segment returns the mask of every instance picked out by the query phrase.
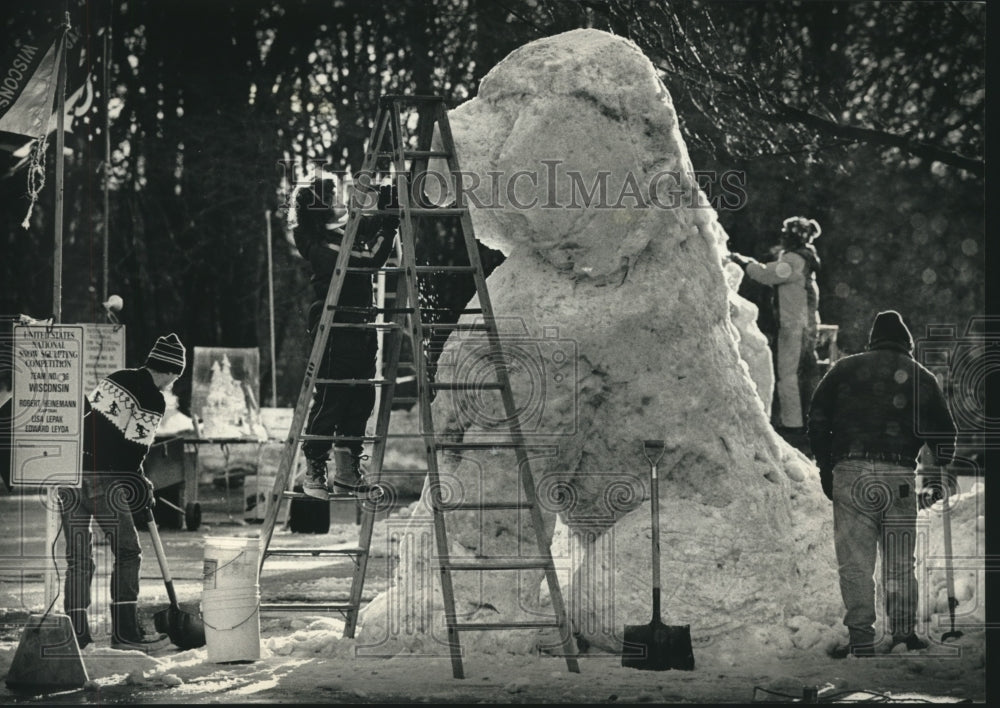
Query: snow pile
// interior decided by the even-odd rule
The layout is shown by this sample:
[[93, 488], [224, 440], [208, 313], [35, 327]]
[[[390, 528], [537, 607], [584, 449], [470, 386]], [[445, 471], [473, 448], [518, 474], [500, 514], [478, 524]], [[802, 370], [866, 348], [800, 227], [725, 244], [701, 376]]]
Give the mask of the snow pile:
[[165, 401], [165, 411], [157, 430], [157, 436], [163, 436], [178, 435], [185, 432], [190, 432], [194, 430], [193, 420], [190, 417], [182, 413], [179, 409], [177, 396], [171, 391], [162, 391]]
[[[484, 182], [466, 194], [479, 240], [507, 254], [487, 282], [500, 325], [521, 425], [529, 442], [543, 520], [550, 532], [559, 516], [567, 532], [553, 547], [565, 577], [562, 589], [579, 634], [596, 648], [618, 650], [623, 623], [648, 620], [650, 610], [649, 465], [643, 454], [643, 439], [663, 439], [666, 451], [660, 463], [661, 542], [665, 620], [690, 624], [696, 640], [705, 643], [741, 630], [771, 628], [796, 615], [823, 623], [838, 602], [829, 511], [813, 464], [775, 435], [760, 395], [773, 384], [760, 337], [723, 266], [725, 235], [698, 187], [669, 95], [649, 60], [629, 41], [597, 30], [577, 30], [525, 44], [484, 77], [477, 97], [450, 112], [461, 167]], [[429, 612], [424, 599], [437, 584], [428, 506], [423, 502], [414, 509], [391, 589], [366, 612], [365, 631], [389, 637], [390, 610], [403, 613], [397, 648], [413, 651], [428, 643], [418, 637], [440, 619], [440, 597]], [[514, 622], [547, 614], [541, 571], [453, 573], [458, 614]], [[535, 553], [529, 514], [522, 511], [448, 511], [450, 550], [456, 557], [526, 557]], [[444, 455], [440, 465], [444, 501], [515, 500], [519, 493], [516, 456], [508, 447]], [[434, 403], [435, 428], [457, 442], [509, 441], [506, 414], [495, 392], [440, 392]], [[437, 380], [465, 383], [495, 381], [489, 352], [476, 334], [454, 333], [441, 354]], [[537, 638], [522, 632], [462, 633], [462, 644], [474, 651], [531, 651]], [[492, 173], [510, 181], [494, 191], [486, 176]], [[668, 188], [681, 197], [665, 209]], [[590, 202], [579, 189], [598, 185]], [[648, 193], [658, 189], [658, 207]]]

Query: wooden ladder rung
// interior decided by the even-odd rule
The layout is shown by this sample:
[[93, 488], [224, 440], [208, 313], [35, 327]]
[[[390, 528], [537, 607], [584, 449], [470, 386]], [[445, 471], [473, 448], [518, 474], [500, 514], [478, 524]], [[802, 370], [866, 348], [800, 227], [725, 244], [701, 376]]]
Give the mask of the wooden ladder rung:
[[503, 390], [503, 385], [497, 382], [476, 382], [470, 383], [448, 382], [433, 382], [428, 385], [433, 390], [453, 390], [464, 391], [497, 390]]
[[439, 505], [435, 504], [434, 509], [442, 511], [486, 510], [530, 510], [533, 506], [523, 502], [462, 502], [458, 503], [444, 503]]
[[366, 329], [380, 331], [388, 331], [401, 329], [400, 324], [389, 322], [378, 322], [374, 323], [370, 322], [351, 323], [339, 322], [335, 322], [328, 325], [332, 328], [341, 329]]
[[309, 501], [314, 501], [318, 503], [322, 503], [330, 501], [352, 500], [356, 500], [358, 497], [356, 493], [333, 492], [329, 493], [328, 499], [324, 500], [306, 494], [302, 492], [286, 491], [282, 491], [282, 497], [286, 499], [295, 499]]
[[300, 612], [344, 612], [355, 611], [359, 608], [351, 604], [329, 603], [261, 603], [258, 609], [262, 612], [277, 612], [281, 611]]
[[481, 450], [487, 450], [496, 448], [501, 449], [521, 448], [536, 447], [551, 447], [551, 445], [540, 445], [532, 446], [525, 443], [517, 443], [510, 441], [484, 442], [457, 442], [442, 441], [434, 443], [437, 449], [458, 449]]
[[[419, 266], [414, 266], [410, 269], [417, 274], [438, 273], [448, 273], [455, 274], [476, 272], [476, 267], [472, 266], [436, 265], [421, 265]], [[385, 273], [389, 274], [398, 273], [405, 273], [408, 267], [400, 266], [385, 267], [379, 268], [355, 266], [349, 266], [343, 269], [349, 273], [357, 273], [370, 274]]]
[[366, 385], [383, 386], [396, 383], [394, 379], [384, 379], [380, 378], [366, 379], [354, 379], [356, 378], [347, 379], [315, 378], [313, 383], [320, 384], [355, 385]]
[[486, 331], [487, 327], [485, 323], [461, 323], [453, 322], [451, 323], [423, 323], [424, 329], [446, 329], [458, 331]]
[[437, 562], [439, 567], [457, 571], [481, 571], [546, 569], [549, 564], [545, 559], [513, 559], [493, 559], [457, 560], [449, 559], [445, 561], [440, 558]]
[[523, 621], [517, 622], [495, 623], [481, 623], [457, 622], [452, 625], [455, 630], [462, 631], [466, 631], [524, 629], [532, 629], [558, 627], [560, 626], [559, 622], [553, 618], [553, 620]]
[[415, 308], [388, 308], [345, 306], [329, 305], [326, 309], [337, 312], [368, 315], [387, 314], [412, 314]]
[[359, 442], [363, 443], [370, 442], [375, 442], [381, 439], [379, 436], [351, 436], [329, 435], [301, 434], [298, 441], [321, 441], [344, 442]]
[[265, 551], [265, 555], [290, 556], [315, 556], [328, 555], [351, 556], [359, 555], [367, 553], [366, 549], [358, 548], [332, 549], [280, 548], [270, 548]]

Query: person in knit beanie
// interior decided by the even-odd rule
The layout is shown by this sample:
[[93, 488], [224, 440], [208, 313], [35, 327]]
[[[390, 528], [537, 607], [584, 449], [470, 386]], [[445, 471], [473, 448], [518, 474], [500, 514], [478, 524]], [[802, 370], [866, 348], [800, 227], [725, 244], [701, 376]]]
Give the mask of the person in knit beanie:
[[793, 215], [783, 221], [776, 261], [764, 263], [732, 252], [728, 258], [740, 266], [751, 280], [773, 288], [778, 321], [778, 330], [773, 346], [775, 353], [777, 431], [791, 443], [800, 446], [805, 435], [803, 411], [818, 380], [819, 366], [816, 351], [820, 319], [818, 311], [819, 293], [816, 277], [820, 269], [820, 259], [813, 243], [821, 233], [821, 227], [815, 220]]
[[[929, 484], [938, 489], [954, 486], [943, 477], [944, 468], [952, 462], [956, 441], [956, 427], [940, 384], [932, 372], [913, 359], [914, 340], [899, 311], [887, 310], [878, 313], [872, 322], [867, 351], [838, 359], [816, 387], [808, 412], [808, 437], [819, 471], [823, 493], [833, 502], [834, 543], [839, 568], [841, 593], [846, 609], [844, 620], [849, 636], [848, 643], [832, 651], [835, 657], [875, 655], [880, 648], [888, 651], [902, 642], [910, 652], [924, 649], [929, 645], [915, 633], [918, 594], [914, 553], [918, 496], [915, 489], [917, 457], [926, 444], [938, 467]], [[880, 642], [876, 626], [874, 571], [879, 547], [882, 551], [883, 586], [885, 590], [885, 639]]]
[[58, 488], [67, 562], [63, 608], [71, 619], [78, 644], [82, 648], [92, 642], [88, 616], [94, 570], [91, 527], [92, 519], [109, 538], [115, 559], [111, 587], [112, 630], [111, 647], [149, 652], [170, 645], [166, 634], [147, 635], [141, 624], [137, 605], [141, 559], [141, 549], [133, 514], [154, 505], [153, 485], [141, 469], [166, 408], [163, 391], [169, 388], [186, 369], [186, 349], [176, 333], [157, 338], [141, 367], [116, 371], [103, 378], [84, 401], [82, 486]]

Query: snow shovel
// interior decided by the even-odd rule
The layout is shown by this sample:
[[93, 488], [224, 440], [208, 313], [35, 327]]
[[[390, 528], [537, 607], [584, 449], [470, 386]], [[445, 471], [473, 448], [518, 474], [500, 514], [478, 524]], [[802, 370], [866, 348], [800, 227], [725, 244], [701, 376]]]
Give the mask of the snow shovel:
[[206, 644], [205, 628], [201, 618], [181, 609], [179, 605], [152, 510], [147, 507], [146, 514], [147, 524], [164, 581], [170, 604], [168, 608], [154, 614], [154, 625], [158, 631], [166, 633], [173, 644], [183, 650], [198, 648]]
[[950, 513], [950, 494], [946, 493], [942, 502], [943, 506], [942, 526], [943, 530], [946, 573], [946, 579], [951, 631], [945, 632], [942, 636], [942, 642], [952, 639], [957, 639], [963, 636], [963, 632], [955, 630], [955, 610], [959, 603], [956, 597], [952, 564], [952, 547]]
[[643, 453], [651, 468], [652, 562], [652, 621], [645, 625], [625, 625], [622, 660], [623, 667], [645, 670], [661, 671], [671, 669], [694, 670], [694, 660], [690, 634], [690, 625], [668, 626], [662, 622], [660, 612], [660, 558], [657, 465], [663, 454], [665, 446], [663, 440], [645, 440], [643, 444]]

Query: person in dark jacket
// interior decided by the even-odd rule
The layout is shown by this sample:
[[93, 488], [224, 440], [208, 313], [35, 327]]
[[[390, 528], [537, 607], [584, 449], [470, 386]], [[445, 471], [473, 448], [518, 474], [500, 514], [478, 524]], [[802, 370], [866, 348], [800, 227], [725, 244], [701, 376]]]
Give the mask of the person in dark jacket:
[[[296, 213], [293, 235], [297, 249], [310, 265], [313, 297], [308, 316], [308, 331], [315, 336], [345, 234], [344, 229], [336, 223], [335, 184], [331, 179], [319, 178], [297, 191], [294, 202]], [[374, 385], [317, 383], [305, 431], [310, 436], [363, 438], [376, 398]], [[349, 493], [362, 493], [368, 489], [361, 466], [363, 443], [359, 440], [338, 441], [335, 445], [328, 439], [308, 440], [302, 447], [308, 468], [303, 485], [304, 493], [319, 499], [328, 499], [327, 466], [332, 446], [335, 470], [333, 490]], [[375, 330], [371, 328], [343, 326], [331, 329], [317, 379], [371, 379], [375, 376], [378, 347]], [[385, 264], [393, 250], [399, 218], [384, 216], [364, 217], [360, 222], [349, 256], [348, 267], [379, 268]], [[348, 273], [344, 279], [333, 320], [335, 324], [363, 324], [373, 321], [373, 273]], [[379, 191], [378, 208], [394, 206], [391, 191], [384, 187]]]
[[815, 220], [794, 216], [783, 221], [777, 260], [770, 263], [760, 263], [753, 259], [735, 253], [730, 255], [751, 280], [774, 288], [778, 322], [778, 330], [775, 345], [776, 390], [778, 405], [779, 432], [794, 438], [804, 433], [803, 400], [807, 404], [817, 377], [818, 367], [816, 352], [819, 318], [818, 310], [819, 292], [815, 277], [820, 268], [820, 259], [813, 243], [821, 233], [821, 228]]
[[100, 381], [84, 402], [82, 487], [60, 487], [61, 518], [66, 542], [66, 567], [64, 608], [72, 622], [79, 646], [83, 648], [92, 641], [87, 613], [91, 602], [91, 586], [95, 568], [92, 552], [91, 519], [110, 540], [114, 561], [111, 583], [112, 648], [150, 652], [170, 644], [166, 634], [146, 634], [139, 619], [137, 606], [142, 549], [132, 514], [153, 505], [153, 485], [141, 469], [166, 407], [163, 392], [184, 372], [186, 357], [185, 348], [176, 334], [158, 337], [141, 368], [116, 370]]
[[912, 358], [913, 340], [898, 311], [879, 312], [871, 329], [867, 351], [839, 359], [822, 379], [812, 397], [808, 415], [808, 433], [824, 493], [833, 503], [835, 545], [849, 644], [834, 651], [834, 656], [871, 656], [876, 652], [874, 575], [877, 549], [882, 549], [882, 573], [890, 647], [904, 642], [909, 650], [926, 649], [927, 643], [915, 634], [918, 587], [915, 576], [914, 544], [916, 535], [917, 496], [914, 492], [916, 458], [925, 444], [938, 465], [932, 485], [941, 488], [943, 468], [953, 460], [957, 430], [943, 392], [934, 374]]

